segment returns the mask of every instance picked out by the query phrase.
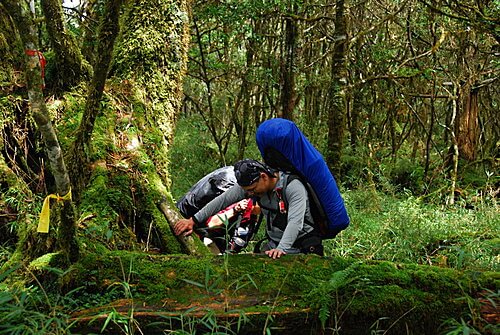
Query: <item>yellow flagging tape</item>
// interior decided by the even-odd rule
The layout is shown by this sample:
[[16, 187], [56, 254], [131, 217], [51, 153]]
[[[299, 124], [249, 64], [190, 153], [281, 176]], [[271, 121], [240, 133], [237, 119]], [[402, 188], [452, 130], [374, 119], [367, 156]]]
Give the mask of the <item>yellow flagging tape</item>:
[[67, 194], [61, 197], [59, 194], [51, 194], [46, 197], [43, 203], [42, 209], [40, 215], [38, 227], [37, 232], [42, 233], [48, 233], [49, 229], [50, 219], [50, 199], [55, 199], [58, 201], [56, 202], [67, 200], [72, 200], [71, 193], [71, 187]]

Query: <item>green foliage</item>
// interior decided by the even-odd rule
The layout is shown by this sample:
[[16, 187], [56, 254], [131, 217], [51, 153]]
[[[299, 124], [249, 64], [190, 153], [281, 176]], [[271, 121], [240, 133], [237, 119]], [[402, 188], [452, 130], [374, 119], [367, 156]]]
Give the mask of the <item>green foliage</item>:
[[474, 164], [464, 166], [462, 169], [462, 173], [460, 177], [460, 184], [464, 189], [471, 190], [486, 190], [488, 186], [495, 187], [492, 185], [497, 185], [500, 181], [500, 175], [495, 173], [495, 168], [494, 164], [486, 164], [482, 166]]
[[447, 331], [443, 334], [448, 335], [481, 335], [481, 333], [472, 326], [462, 319], [460, 319], [460, 322], [453, 320], [446, 322], [446, 325]]
[[[171, 189], [174, 199], [178, 199], [184, 195], [197, 181], [210, 172], [220, 167], [218, 164], [218, 153], [205, 124], [199, 116], [179, 119], [177, 123], [174, 145], [169, 152], [170, 170], [172, 178], [172, 185]], [[229, 147], [226, 160], [231, 165], [236, 162], [237, 152], [237, 140], [235, 137]], [[250, 144], [246, 151], [248, 158], [261, 159], [254, 139]]]
[[440, 206], [423, 202], [422, 198], [410, 196], [401, 199], [381, 194], [359, 190], [344, 192], [344, 196], [352, 224], [335, 239], [326, 242], [328, 252], [335, 255], [352, 255], [365, 259], [382, 259], [400, 262], [436, 265], [461, 269], [493, 270], [498, 271], [500, 265], [497, 256], [499, 246], [495, 231], [500, 230], [500, 221], [497, 207], [488, 205], [472, 210], [459, 207], [453, 208], [444, 208]]
[[40, 303], [38, 296], [39, 294], [35, 288], [30, 290], [10, 292], [0, 291], [0, 301], [2, 302], [0, 309], [0, 334], [70, 334], [69, 327], [68, 316], [61, 311], [46, 312], [38, 311], [36, 306]]
[[[161, 315], [160, 318], [165, 320], [163, 321], [154, 322], [149, 324], [147, 328], [160, 329], [165, 333], [177, 335], [192, 335], [200, 333], [207, 334], [238, 334], [243, 325], [249, 321], [248, 317], [242, 312], [235, 321], [226, 320], [218, 317], [214, 311], [208, 311], [201, 317], [195, 316], [196, 308], [189, 308], [179, 316], [169, 316]], [[235, 313], [239, 311], [231, 311]]]
[[389, 183], [395, 186], [395, 189], [397, 193], [407, 190], [415, 194], [420, 194], [423, 192], [424, 176], [424, 169], [422, 165], [412, 160], [406, 158], [402, 158], [397, 160], [397, 162], [391, 166], [387, 172], [389, 179]]
[[[462, 299], [466, 300], [469, 306], [469, 312], [466, 316], [459, 319], [449, 319], [444, 322], [443, 323], [440, 328], [442, 334], [447, 335], [492, 334], [498, 334], [500, 330], [500, 325], [490, 322], [489, 324], [482, 319], [481, 315], [488, 314], [491, 312], [482, 313], [478, 313], [474, 306], [475, 306], [475, 302], [473, 298], [467, 296]], [[498, 308], [498, 303], [500, 295], [500, 291], [485, 290], [482, 294], [484, 298], [482, 305], [487, 306], [486, 310], [490, 310], [492, 312]]]
[[66, 152], [74, 139], [76, 131], [81, 121], [81, 119], [85, 105], [85, 96], [81, 93], [85, 91], [86, 85], [82, 84], [75, 88], [73, 92], [66, 93], [62, 101], [58, 101], [63, 103], [53, 103], [47, 105], [52, 115], [56, 115], [59, 119], [55, 125], [57, 128], [59, 142], [63, 152]]
[[171, 168], [172, 182], [172, 194], [175, 200], [179, 198], [197, 181], [209, 172], [218, 168], [214, 154], [209, 145], [207, 128], [199, 118], [192, 120], [182, 118], [177, 121], [175, 140], [174, 145], [169, 152], [169, 158]]

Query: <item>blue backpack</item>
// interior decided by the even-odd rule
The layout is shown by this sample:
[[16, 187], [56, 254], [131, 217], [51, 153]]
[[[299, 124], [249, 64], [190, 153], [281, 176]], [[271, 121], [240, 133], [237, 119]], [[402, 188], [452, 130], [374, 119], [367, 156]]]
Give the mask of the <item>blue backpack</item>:
[[263, 122], [258, 128], [256, 134], [257, 145], [266, 164], [276, 169], [297, 175], [306, 187], [310, 200], [311, 212], [315, 222], [319, 226], [323, 239], [333, 238], [342, 230], [348, 227], [350, 220], [335, 180], [322, 156], [293, 122], [285, 119], [275, 118]]

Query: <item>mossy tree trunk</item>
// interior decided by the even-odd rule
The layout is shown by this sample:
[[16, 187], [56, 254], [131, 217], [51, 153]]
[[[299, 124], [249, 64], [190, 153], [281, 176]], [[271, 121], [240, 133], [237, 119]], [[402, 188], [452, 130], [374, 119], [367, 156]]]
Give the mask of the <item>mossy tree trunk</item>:
[[[63, 196], [71, 191], [70, 181], [57, 136], [49, 115], [44, 99], [42, 69], [41, 61], [37, 46], [38, 37], [33, 15], [28, 8], [26, 1], [2, 0], [4, 7], [10, 14], [17, 28], [27, 55], [25, 66], [25, 73], [30, 104], [32, 115], [38, 129], [42, 135], [47, 155], [55, 182], [55, 188], [58, 195]], [[34, 226], [28, 227], [26, 233], [21, 236], [18, 252], [22, 252], [24, 259], [31, 259], [52, 251], [57, 250], [61, 252], [66, 262], [72, 262], [78, 258], [79, 252], [75, 234], [75, 208], [71, 200], [57, 200], [62, 204], [60, 214], [57, 218], [58, 222], [57, 239], [52, 238], [52, 233], [42, 235], [37, 233]]]
[[90, 149], [91, 139], [95, 121], [100, 111], [100, 103], [112, 58], [115, 40], [119, 32], [119, 17], [122, 0], [111, 0], [106, 3], [99, 32], [94, 76], [90, 84], [84, 111], [80, 125], [76, 133], [76, 138], [72, 146], [70, 153], [69, 163], [74, 189], [74, 195], [77, 201], [80, 197], [81, 193], [87, 182], [90, 174], [88, 153]]
[[20, 69], [22, 61], [21, 61], [24, 52], [18, 36], [10, 17], [1, 4], [0, 5], [0, 93], [8, 92], [14, 89], [19, 79], [20, 78], [16, 78], [16, 71]]
[[56, 64], [54, 76], [55, 80], [51, 82], [59, 89], [67, 89], [79, 83], [82, 78], [89, 77], [92, 71], [90, 65], [83, 57], [81, 51], [72, 35], [68, 33], [63, 20], [62, 2], [59, 0], [41, 0], [41, 4], [44, 16], [49, 39], [56, 56], [55, 60]]
[[117, 77], [132, 84], [145, 103], [144, 110], [140, 110], [140, 116], [143, 121], [143, 125], [148, 128], [145, 133], [151, 131], [150, 136], [143, 136], [144, 147], [153, 158], [163, 183], [169, 184], [167, 153], [169, 147], [173, 140], [175, 121], [182, 102], [182, 85], [186, 69], [189, 39], [188, 20], [189, 22], [188, 9], [189, 1], [185, 0], [172, 1], [168, 0], [155, 1], [149, 0], [135, 0], [127, 2], [125, 10], [124, 23], [121, 37], [118, 42], [113, 70]]
[[[175, 121], [181, 106], [183, 95], [182, 87], [187, 65], [187, 53], [190, 39], [189, 22], [190, 0], [162, 0], [158, 1], [148, 0], [133, 0], [126, 3], [121, 35], [117, 42], [114, 62], [112, 68], [114, 75], [125, 84], [136, 102], [133, 108], [133, 117], [142, 133], [138, 134], [139, 145], [136, 150], [144, 152], [151, 160], [154, 166], [142, 172], [146, 179], [145, 201], [156, 205], [156, 209], [151, 209], [154, 223], [159, 229], [165, 243], [176, 243], [177, 246], [164, 246], [168, 250], [177, 250], [179, 245], [187, 252], [193, 254], [203, 253], [203, 246], [195, 243], [198, 239], [186, 238], [175, 239], [170, 228], [178, 217], [169, 214], [177, 213], [169, 191], [170, 183], [168, 160], [168, 151], [173, 140]], [[155, 215], [158, 211], [162, 216]]]

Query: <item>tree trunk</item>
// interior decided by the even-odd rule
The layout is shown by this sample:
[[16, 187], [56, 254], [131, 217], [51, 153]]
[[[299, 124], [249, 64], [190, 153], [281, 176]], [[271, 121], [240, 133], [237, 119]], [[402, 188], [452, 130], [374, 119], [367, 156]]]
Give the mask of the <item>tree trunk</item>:
[[97, 57], [96, 50], [97, 46], [96, 39], [97, 41], [98, 27], [101, 16], [101, 12], [99, 9], [99, 0], [88, 0], [85, 6], [83, 15], [81, 16], [85, 17], [85, 21], [82, 26], [83, 30], [83, 40], [81, 50], [82, 55], [93, 68]]
[[37, 48], [38, 38], [33, 18], [24, 1], [2, 0], [2, 4], [9, 12], [19, 31], [28, 57], [25, 66], [25, 71], [29, 98], [33, 118], [43, 138], [47, 155], [55, 182], [55, 188], [58, 196], [65, 198], [57, 201], [62, 203], [62, 208], [59, 225], [57, 246], [53, 243], [46, 243], [52, 238], [48, 236], [40, 236], [28, 227], [27, 235], [22, 236], [25, 240], [21, 242], [21, 249], [28, 260], [49, 252], [58, 247], [67, 261], [72, 262], [78, 259], [79, 252], [75, 234], [75, 209], [72, 201], [64, 196], [70, 194], [71, 190], [70, 180], [68, 175], [60, 146], [45, 103], [43, 91], [42, 62], [42, 57]]
[[352, 103], [352, 107], [350, 110], [349, 126], [350, 140], [350, 144], [353, 150], [356, 151], [359, 144], [360, 134], [360, 125], [363, 106], [362, 100], [363, 96], [362, 94], [362, 90], [356, 90], [353, 94]]
[[[254, 38], [247, 43], [246, 62], [246, 71], [243, 76], [242, 81], [242, 85], [240, 95], [243, 101], [243, 105], [241, 113], [242, 117], [238, 129], [238, 152], [237, 159], [240, 160], [244, 158], [245, 151], [247, 146], [248, 126], [251, 122], [251, 103], [253, 86], [251, 84], [250, 74], [253, 70], [254, 52], [257, 48]], [[233, 118], [237, 118], [236, 114]], [[234, 122], [236, 127], [237, 122]]]
[[458, 89], [457, 88], [458, 85], [453, 85], [453, 93], [450, 97], [452, 102], [450, 123], [449, 123], [447, 131], [450, 132], [452, 143], [449, 153], [450, 158], [448, 158], [448, 162], [445, 162], [446, 168], [450, 171], [449, 175], [451, 182], [449, 194], [447, 198], [447, 204], [453, 205], [455, 202], [455, 193], [458, 171], [459, 149], [455, 132], [456, 127], [455, 126], [458, 107], [457, 98], [458, 100], [457, 93]]
[[[15, 89], [19, 78], [16, 77], [16, 70], [21, 69], [22, 60], [24, 57], [24, 52], [23, 47], [20, 42], [13, 24], [10, 17], [1, 4], [0, 7], [0, 59], [1, 63], [0, 70], [0, 83], [3, 83], [0, 87], [0, 94]], [[10, 83], [8, 86], [4, 83]]]
[[[187, 66], [187, 55], [190, 39], [189, 20], [190, 0], [160, 0], [135, 0], [126, 3], [120, 38], [116, 43], [115, 57], [112, 69], [115, 76], [121, 80], [121, 85], [125, 87], [128, 95], [127, 100], [132, 102], [132, 118], [139, 131], [138, 150], [147, 155], [152, 162], [152, 172], [149, 167], [142, 167], [148, 170], [144, 180], [144, 200], [151, 213], [152, 221], [160, 231], [167, 251], [177, 252], [180, 244], [187, 253], [199, 253], [200, 246], [191, 248], [192, 241], [185, 242], [182, 237], [175, 237], [169, 225], [173, 225], [171, 213], [174, 207], [171, 200], [167, 206], [164, 199], [169, 198], [170, 179], [168, 161], [168, 151], [173, 140], [175, 121], [181, 109], [183, 97], [183, 83]], [[162, 218], [155, 214], [160, 211], [164, 214]], [[196, 237], [193, 241], [200, 242]]]
[[89, 77], [92, 71], [91, 66], [84, 59], [78, 46], [72, 35], [68, 33], [63, 20], [62, 2], [59, 0], [41, 0], [41, 5], [45, 18], [45, 22], [51, 44], [56, 56], [55, 59], [56, 63], [54, 77], [55, 79], [53, 83], [55, 87], [61, 90], [65, 90], [79, 83], [82, 78]]
[[95, 121], [100, 111], [100, 103], [112, 58], [115, 40], [119, 32], [119, 16], [122, 0], [111, 0], [106, 3], [98, 36], [97, 58], [94, 75], [89, 88], [85, 108], [80, 125], [76, 133], [76, 138], [71, 149], [69, 161], [74, 190], [75, 200], [79, 200], [82, 191], [87, 183], [90, 171], [88, 167], [89, 163], [90, 142], [94, 126]]
[[478, 126], [478, 114], [479, 110], [478, 101], [478, 91], [473, 89], [467, 84], [464, 88], [463, 86], [460, 93], [461, 101], [460, 107], [458, 110], [456, 126], [456, 133], [458, 146], [461, 157], [468, 161], [472, 161], [476, 159], [477, 151], [479, 127]]
[[[286, 119], [293, 120], [293, 113], [297, 100], [295, 85], [295, 75], [294, 71], [296, 54], [297, 34], [297, 26], [295, 20], [290, 17], [285, 17], [285, 35], [281, 65], [281, 84], [282, 88], [281, 97], [281, 107], [279, 111], [278, 116]], [[294, 14], [294, 6], [292, 3], [290, 10]]]
[[[431, 94], [430, 103], [430, 111], [429, 129], [427, 133], [426, 145], [425, 152], [425, 157], [424, 174], [423, 179], [429, 184], [430, 180], [429, 179], [429, 170], [431, 159], [432, 138], [434, 130], [436, 116], [435, 103], [435, 94], [436, 82], [435, 78], [433, 78]], [[429, 187], [429, 185], [426, 186], [426, 192]]]
[[328, 117], [328, 147], [326, 157], [326, 161], [335, 176], [339, 176], [341, 168], [341, 161], [343, 140], [345, 125], [346, 102], [345, 102], [347, 78], [346, 59], [347, 46], [348, 41], [345, 8], [344, 0], [336, 0], [335, 32], [333, 38], [335, 44], [332, 59], [331, 79], [332, 81], [329, 94], [330, 98]]

